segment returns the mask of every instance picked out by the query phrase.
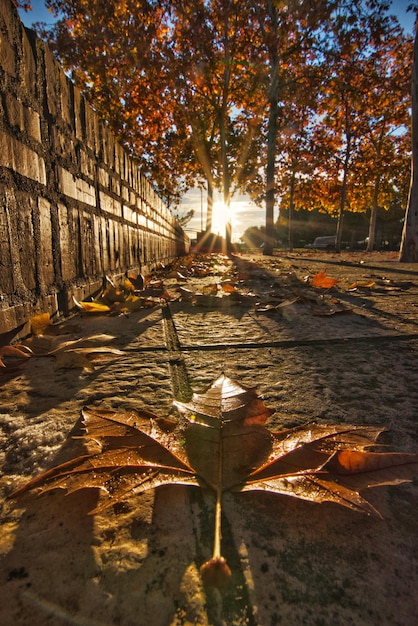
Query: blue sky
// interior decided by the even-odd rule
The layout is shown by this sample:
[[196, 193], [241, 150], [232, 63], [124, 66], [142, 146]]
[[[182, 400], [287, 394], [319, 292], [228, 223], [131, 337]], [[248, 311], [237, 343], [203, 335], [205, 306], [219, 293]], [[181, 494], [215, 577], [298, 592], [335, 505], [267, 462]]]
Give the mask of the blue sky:
[[[19, 12], [22, 20], [26, 26], [30, 27], [35, 22], [41, 21], [46, 22], [53, 22], [54, 19], [51, 13], [46, 9], [44, 0], [31, 0], [32, 7], [32, 11], [28, 12], [21, 10]], [[397, 15], [403, 28], [408, 32], [412, 33], [414, 24], [413, 14], [411, 12], [407, 14], [406, 11], [407, 7], [411, 4], [416, 4], [418, 7], [418, 0], [392, 0], [392, 12]]]
[[[238, 240], [248, 226], [263, 226], [265, 222], [265, 216], [264, 209], [256, 207], [246, 196], [235, 195], [231, 201], [233, 240]], [[205, 226], [206, 193], [201, 196], [200, 190], [191, 190], [185, 196], [179, 208], [180, 214], [192, 208], [195, 210], [195, 216], [186, 227], [190, 237], [195, 237], [195, 231], [200, 231], [201, 225]], [[43, 22], [50, 23], [54, 21], [53, 15], [46, 9], [44, 0], [32, 0], [32, 11], [26, 12], [22, 10], [19, 11], [23, 23], [30, 28], [34, 22]], [[414, 14], [406, 11], [409, 4], [418, 5], [418, 0], [392, 0], [391, 12], [397, 15], [402, 26], [406, 32], [413, 33], [414, 25]], [[219, 223], [223, 222], [224, 212], [221, 202], [215, 205], [214, 224], [215, 226], [219, 214]], [[200, 209], [203, 204], [203, 217]], [[223, 231], [223, 223], [219, 230]]]
[[53, 15], [49, 12], [45, 6], [44, 0], [31, 0], [32, 7], [32, 11], [28, 12], [23, 10], [19, 10], [20, 16], [23, 22], [27, 27], [31, 27], [33, 23], [38, 22], [45, 22], [47, 23], [55, 21]]

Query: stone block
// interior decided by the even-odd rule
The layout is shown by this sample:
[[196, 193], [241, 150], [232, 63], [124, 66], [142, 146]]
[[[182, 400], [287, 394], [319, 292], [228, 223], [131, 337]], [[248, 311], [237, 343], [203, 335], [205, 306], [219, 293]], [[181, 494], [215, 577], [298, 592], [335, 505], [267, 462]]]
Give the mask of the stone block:
[[85, 109], [86, 131], [86, 135], [85, 139], [87, 147], [91, 149], [95, 154], [99, 149], [100, 144], [99, 142], [98, 123], [98, 119], [96, 114], [89, 105], [86, 105]]
[[40, 116], [38, 112], [29, 107], [23, 107], [23, 119], [24, 129], [30, 137], [40, 143], [41, 141], [41, 131]]
[[111, 176], [110, 181], [110, 191], [119, 196], [121, 195], [121, 183], [119, 179], [114, 176]]
[[99, 275], [103, 274], [102, 250], [101, 239], [101, 220], [99, 216], [93, 214], [92, 219], [92, 231], [93, 229], [92, 243], [93, 259], [94, 275]]
[[117, 216], [122, 216], [122, 207], [121, 202], [112, 196], [102, 191], [99, 191], [100, 205], [101, 210], [112, 215]]
[[110, 266], [109, 240], [108, 233], [108, 221], [105, 217], [100, 217], [99, 224], [99, 235], [101, 247], [101, 256], [103, 273], [109, 272]]
[[45, 288], [54, 284], [55, 282], [55, 278], [53, 257], [52, 236], [51, 213], [51, 205], [49, 201], [44, 198], [40, 197], [38, 199], [38, 204], [40, 228], [40, 246], [37, 251], [39, 258], [39, 268], [41, 279], [41, 285]]
[[59, 191], [65, 195], [78, 201], [92, 206], [96, 206], [96, 194], [94, 186], [79, 178], [67, 170], [60, 166], [58, 167], [59, 183]]
[[36, 64], [33, 49], [27, 35], [26, 31], [22, 28], [22, 43], [23, 61], [21, 65], [22, 79], [22, 83], [26, 91], [32, 99], [37, 99], [37, 77]]
[[103, 167], [99, 167], [98, 172], [98, 182], [104, 189], [108, 189], [109, 187], [109, 174]]
[[58, 115], [59, 103], [58, 82], [59, 72], [60, 72], [59, 67], [49, 47], [45, 45], [44, 50], [44, 64], [46, 84], [46, 99], [48, 111], [53, 118], [56, 119]]
[[16, 127], [22, 131], [24, 126], [23, 113], [23, 107], [22, 103], [9, 92], [5, 92], [4, 97], [5, 108], [6, 118], [11, 128]]
[[10, 251], [10, 237], [9, 220], [6, 205], [4, 201], [4, 190], [3, 186], [0, 190], [0, 265], [2, 269], [0, 279], [0, 298], [4, 298], [8, 294], [13, 292], [12, 263]]
[[66, 123], [72, 127], [73, 125], [73, 119], [72, 92], [72, 86], [70, 81], [61, 69], [59, 75], [60, 98], [61, 110], [61, 116], [65, 123]]
[[46, 184], [46, 169], [44, 159], [33, 150], [15, 138], [0, 130], [0, 165], [12, 169], [23, 176], [31, 179], [44, 185]]
[[61, 122], [61, 125], [54, 125], [50, 131], [51, 143], [54, 154], [61, 157], [64, 162], [70, 166], [76, 166], [77, 160], [73, 137], [72, 133], [67, 130]]
[[12, 168], [13, 164], [12, 141], [12, 137], [5, 132], [0, 129], [0, 166], [8, 168]]
[[14, 34], [16, 30], [17, 24], [19, 24], [19, 19], [17, 11], [9, 0], [7, 0], [0, 3], [0, 30], [11, 44], [14, 38]]
[[80, 152], [80, 158], [79, 162], [81, 171], [83, 175], [89, 178], [93, 181], [95, 177], [96, 161], [89, 156], [86, 151], [82, 149]]
[[61, 277], [64, 282], [69, 282], [75, 279], [76, 274], [75, 270], [73, 250], [67, 207], [63, 204], [59, 202], [58, 207], [59, 237], [60, 243], [61, 273]]
[[37, 285], [36, 274], [36, 261], [37, 249], [40, 245], [40, 241], [36, 247], [35, 243], [34, 220], [34, 211], [36, 204], [35, 200], [27, 193], [20, 193], [17, 196], [15, 221], [16, 234], [15, 263], [14, 272], [15, 290], [21, 289], [20, 280], [22, 280], [25, 289], [30, 291], [35, 290]]
[[17, 60], [12, 46], [10, 41], [4, 32], [1, 28], [2, 22], [4, 25], [4, 20], [0, 20], [0, 65], [5, 72], [12, 77], [16, 77], [17, 73]]
[[85, 100], [81, 93], [80, 89], [75, 86], [73, 87], [74, 105], [75, 131], [75, 135], [78, 140], [83, 141], [85, 137], [85, 107], [86, 105]]

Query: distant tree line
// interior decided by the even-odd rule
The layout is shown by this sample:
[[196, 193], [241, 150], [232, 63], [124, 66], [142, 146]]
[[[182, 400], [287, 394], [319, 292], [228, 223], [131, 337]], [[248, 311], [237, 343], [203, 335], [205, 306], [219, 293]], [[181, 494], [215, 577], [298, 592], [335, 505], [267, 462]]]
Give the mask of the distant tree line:
[[[338, 217], [317, 209], [308, 210], [300, 208], [294, 215], [292, 223], [289, 222], [289, 210], [283, 207], [274, 228], [274, 248], [286, 249], [302, 248], [313, 243], [316, 237], [335, 235]], [[405, 209], [399, 204], [394, 206], [388, 211], [379, 207], [376, 217], [375, 250], [399, 250], [402, 234]], [[347, 211], [345, 215], [345, 222], [344, 235], [341, 245], [341, 249], [358, 250], [366, 250], [368, 246], [368, 239], [370, 216], [370, 210], [362, 213]], [[264, 247], [265, 231], [264, 227], [253, 226], [246, 229], [241, 239], [244, 249], [254, 249]]]

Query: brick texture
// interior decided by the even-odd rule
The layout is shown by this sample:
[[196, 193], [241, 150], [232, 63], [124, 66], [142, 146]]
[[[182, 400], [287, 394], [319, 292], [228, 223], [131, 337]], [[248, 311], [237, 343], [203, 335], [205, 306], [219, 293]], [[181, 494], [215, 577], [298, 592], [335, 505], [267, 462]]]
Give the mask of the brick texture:
[[159, 262], [166, 263], [188, 250], [188, 239], [178, 226], [177, 222], [130, 157], [65, 74], [44, 42], [22, 24], [11, 0], [2, 0], [0, 6], [0, 334], [28, 321], [37, 312], [48, 311], [52, 314], [67, 314], [71, 308], [72, 296], [81, 297], [91, 294], [100, 287], [105, 273], [116, 279], [127, 271], [149, 272]]

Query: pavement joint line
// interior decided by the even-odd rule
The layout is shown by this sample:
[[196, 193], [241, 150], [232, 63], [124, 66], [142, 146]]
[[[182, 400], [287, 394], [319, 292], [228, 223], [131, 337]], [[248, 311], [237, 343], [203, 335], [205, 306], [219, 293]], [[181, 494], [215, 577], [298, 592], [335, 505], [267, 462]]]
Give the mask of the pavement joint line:
[[181, 353], [192, 351], [214, 351], [223, 349], [247, 349], [251, 350], [269, 348], [279, 348], [336, 344], [343, 345], [349, 343], [380, 343], [386, 341], [418, 341], [418, 333], [413, 333], [409, 334], [402, 334], [371, 336], [361, 336], [341, 338], [330, 338], [291, 340], [282, 340], [262, 342], [230, 343], [225, 343], [200, 345], [182, 345], [176, 350], [170, 349], [166, 346], [146, 346], [139, 348], [129, 348], [124, 351], [128, 352], [167, 352], [171, 353], [170, 359], [173, 363], [177, 361], [181, 360]]
[[162, 316], [164, 328], [164, 333], [166, 345], [164, 349], [169, 353], [168, 364], [169, 362], [170, 375], [174, 399], [185, 402], [190, 401], [193, 393], [184, 358], [182, 354], [182, 349], [174, 322], [168, 302], [162, 308]]

